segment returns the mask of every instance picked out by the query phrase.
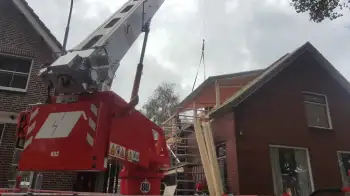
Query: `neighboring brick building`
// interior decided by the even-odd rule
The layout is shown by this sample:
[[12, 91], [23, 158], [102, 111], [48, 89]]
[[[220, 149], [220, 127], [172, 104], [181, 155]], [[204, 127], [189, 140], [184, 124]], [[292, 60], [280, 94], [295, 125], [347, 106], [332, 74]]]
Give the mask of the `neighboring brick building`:
[[[350, 114], [350, 84], [309, 42], [294, 51], [282, 57], [266, 69], [256, 71], [254, 75], [241, 72], [240, 77], [229, 75], [210, 78], [180, 104], [186, 108], [195, 102], [196, 108], [213, 107], [218, 99], [222, 104], [209, 112], [209, 117], [213, 119], [212, 127], [215, 143], [219, 151], [224, 151], [224, 153], [218, 153], [220, 157], [225, 157], [225, 161], [220, 160], [222, 178], [227, 185], [228, 192], [246, 195], [280, 195], [284, 192], [289, 192], [293, 195], [308, 195], [311, 191], [324, 187], [335, 187], [348, 186], [349, 180], [348, 172], [350, 168], [350, 134], [349, 130], [350, 124], [349, 118]], [[215, 97], [215, 81], [220, 90]]]
[[[53, 62], [55, 55], [59, 53], [61, 49], [61, 45], [50, 32], [24, 0], [1, 0], [0, 3], [0, 188], [6, 188], [13, 185], [19, 149], [15, 149], [15, 129], [16, 117], [18, 113], [26, 108], [28, 104], [33, 103], [42, 102], [46, 99], [47, 92], [42, 86], [40, 79], [36, 77], [41, 64]], [[75, 175], [76, 174], [44, 173], [44, 188], [48, 189], [71, 190]]]

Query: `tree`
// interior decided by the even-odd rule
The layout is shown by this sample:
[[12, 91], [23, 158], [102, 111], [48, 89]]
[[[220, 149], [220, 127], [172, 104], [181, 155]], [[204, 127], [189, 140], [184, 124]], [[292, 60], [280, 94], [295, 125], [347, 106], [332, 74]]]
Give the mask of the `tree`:
[[163, 83], [156, 88], [151, 96], [142, 108], [142, 113], [150, 119], [155, 123], [159, 125], [168, 119], [175, 111], [176, 107], [179, 103], [180, 97], [177, 93], [175, 89], [175, 84]]
[[309, 12], [309, 14], [310, 20], [315, 21], [313, 22], [319, 23], [328, 18], [328, 19], [333, 20], [344, 15], [340, 12], [344, 10], [345, 9], [349, 9], [350, 1], [350, 0], [291, 0], [291, 6], [293, 6], [297, 13], [300, 13]]

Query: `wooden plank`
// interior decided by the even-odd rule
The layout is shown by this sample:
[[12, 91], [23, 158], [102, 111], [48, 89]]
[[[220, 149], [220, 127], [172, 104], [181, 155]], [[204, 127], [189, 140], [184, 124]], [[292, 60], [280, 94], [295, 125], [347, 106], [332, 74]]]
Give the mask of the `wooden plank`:
[[174, 196], [176, 188], [177, 188], [177, 185], [172, 185], [174, 186], [166, 186], [163, 193], [163, 196]]
[[241, 88], [245, 85], [222, 85], [221, 83], [220, 88], [220, 89], [225, 88]]
[[195, 133], [199, 149], [201, 159], [207, 183], [210, 195], [216, 195], [215, 192], [215, 188], [213, 185], [214, 182], [213, 175], [210, 168], [207, 150], [206, 149], [206, 145], [204, 139], [200, 120], [196, 120], [194, 123], [195, 131]]
[[179, 168], [172, 169], [164, 173], [164, 175], [170, 175], [178, 173], [184, 173], [184, 168], [183, 167], [179, 167]]
[[168, 118], [168, 119], [161, 123], [161, 125], [167, 124], [169, 122], [174, 118], [176, 117], [177, 114], [178, 116], [178, 112], [176, 112], [172, 115]]
[[209, 169], [213, 179], [213, 183], [212, 186], [214, 187], [215, 191], [215, 195], [219, 194], [218, 193], [218, 186], [215, 177], [215, 168], [213, 166], [213, 158], [212, 153], [210, 149], [211, 149], [211, 144], [209, 143], [208, 136], [208, 132], [206, 126], [206, 125], [203, 121], [202, 125], [203, 129], [204, 140], [206, 145], [206, 149], [208, 154], [208, 159], [210, 168]]
[[216, 99], [216, 103], [215, 107], [219, 107], [220, 105], [220, 101], [221, 103], [220, 98], [220, 85], [217, 79], [215, 82], [215, 91]]
[[213, 174], [214, 180], [214, 184], [217, 196], [218, 195], [222, 195], [224, 192], [223, 193], [222, 179], [221, 179], [219, 167], [217, 159], [216, 150], [215, 146], [212, 132], [211, 127], [209, 122], [203, 122], [204, 131], [205, 135], [205, 139], [207, 144], [208, 151], [210, 163]]

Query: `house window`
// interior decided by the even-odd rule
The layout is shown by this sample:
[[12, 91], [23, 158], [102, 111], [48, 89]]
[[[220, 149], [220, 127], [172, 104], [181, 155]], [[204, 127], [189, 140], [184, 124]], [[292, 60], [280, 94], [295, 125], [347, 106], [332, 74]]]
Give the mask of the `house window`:
[[307, 196], [313, 191], [313, 186], [311, 176], [311, 171], [309, 161], [308, 153], [307, 149], [286, 147], [271, 146], [270, 149], [271, 164], [273, 177], [274, 187], [274, 191], [276, 196], [280, 196], [287, 193], [292, 196]]
[[322, 95], [310, 93], [304, 93], [306, 92], [303, 93], [305, 109], [308, 124], [310, 127], [331, 128], [331, 124], [328, 106], [327, 99], [325, 95]]
[[0, 147], [3, 139], [4, 134], [5, 124], [0, 124]]
[[338, 160], [340, 168], [340, 170], [342, 178], [343, 186], [348, 187], [350, 183], [350, 152], [338, 152]]
[[26, 90], [27, 85], [30, 71], [31, 69], [32, 60], [30, 59], [19, 58], [17, 57], [5, 55], [1, 55], [0, 58], [0, 88], [7, 90]]
[[22, 151], [23, 150], [19, 148], [15, 148], [15, 149], [11, 166], [8, 180], [8, 184], [9, 188], [14, 188], [16, 183], [16, 177], [19, 175], [23, 176], [22, 177], [21, 184], [30, 187], [32, 184], [33, 179], [34, 175], [34, 172], [24, 171], [22, 172], [18, 170], [18, 165], [20, 157], [20, 155]]
[[224, 189], [227, 190], [228, 186], [227, 185], [227, 170], [226, 153], [226, 145], [227, 144], [223, 143], [216, 146], [218, 164], [219, 166], [220, 174], [222, 181]]

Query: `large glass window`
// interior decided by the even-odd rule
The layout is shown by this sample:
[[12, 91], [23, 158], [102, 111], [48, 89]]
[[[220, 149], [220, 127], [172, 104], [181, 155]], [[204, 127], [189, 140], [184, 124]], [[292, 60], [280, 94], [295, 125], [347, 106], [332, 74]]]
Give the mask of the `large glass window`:
[[18, 58], [18, 57], [4, 55], [0, 55], [0, 86], [7, 89], [11, 90], [12, 89], [18, 89], [25, 90], [27, 86], [30, 71], [31, 67], [32, 61], [31, 59]]
[[271, 146], [270, 149], [271, 164], [272, 168], [275, 195], [280, 196], [287, 193], [292, 196], [308, 196], [312, 191], [312, 187], [311, 172], [309, 163], [308, 158], [308, 153], [307, 149], [286, 147], [281, 147]]
[[350, 183], [350, 152], [338, 152], [338, 160], [340, 168], [340, 170], [342, 178], [343, 186], [344, 186], [348, 187]]

